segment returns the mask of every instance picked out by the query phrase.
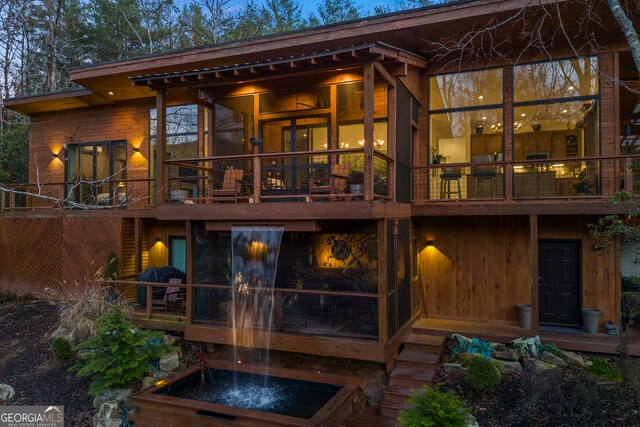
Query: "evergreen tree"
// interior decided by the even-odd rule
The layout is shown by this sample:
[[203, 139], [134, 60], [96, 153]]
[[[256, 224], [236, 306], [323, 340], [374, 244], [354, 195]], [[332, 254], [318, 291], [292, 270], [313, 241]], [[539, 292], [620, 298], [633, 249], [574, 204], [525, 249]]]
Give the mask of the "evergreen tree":
[[295, 0], [265, 0], [264, 9], [267, 12], [268, 20], [267, 33], [278, 33], [295, 30], [307, 27], [308, 25], [302, 14], [302, 6]]
[[324, 0], [318, 4], [317, 17], [312, 13], [309, 19], [309, 24], [312, 26], [324, 25], [351, 20], [359, 18], [362, 16], [360, 5], [356, 5], [353, 0]]
[[239, 10], [232, 18], [233, 24], [228, 34], [228, 39], [233, 40], [246, 39], [268, 34], [269, 30], [269, 19], [267, 10], [263, 6], [258, 4], [253, 0], [248, 0], [243, 9]]

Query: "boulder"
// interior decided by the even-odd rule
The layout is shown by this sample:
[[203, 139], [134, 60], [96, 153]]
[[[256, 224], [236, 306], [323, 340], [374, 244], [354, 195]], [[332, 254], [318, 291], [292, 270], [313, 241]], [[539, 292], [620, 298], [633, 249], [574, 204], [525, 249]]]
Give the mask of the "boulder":
[[167, 372], [178, 368], [180, 361], [180, 359], [177, 351], [173, 351], [166, 353], [160, 358], [159, 365], [161, 371]]
[[519, 360], [519, 356], [516, 350], [515, 349], [505, 348], [504, 350], [496, 351], [493, 355], [494, 358], [507, 361], [517, 361]]
[[95, 424], [95, 427], [121, 427], [122, 425], [122, 420], [119, 418], [99, 418]]
[[447, 374], [453, 376], [462, 376], [462, 377], [466, 376], [467, 369], [465, 368], [461, 365], [457, 363], [445, 363], [444, 365], [444, 369]]
[[548, 363], [555, 365], [559, 367], [567, 367], [568, 363], [561, 358], [550, 351], [544, 351], [540, 357], [541, 360]]
[[94, 398], [93, 403], [94, 408], [98, 409], [105, 403], [109, 401], [115, 401], [120, 403], [124, 403], [132, 393], [132, 389], [104, 389], [99, 395]]
[[155, 381], [162, 379], [170, 377], [169, 376], [169, 374], [167, 372], [157, 371], [151, 374]]
[[151, 376], [146, 376], [148, 377], [143, 378], [141, 388], [144, 389], [151, 387], [157, 380]]
[[177, 336], [168, 334], [164, 334], [163, 337], [163, 343], [169, 346], [175, 346], [179, 339]]
[[560, 357], [568, 363], [568, 365], [575, 367], [583, 368], [586, 366], [583, 357], [575, 353], [567, 351], [560, 350]]
[[0, 402], [7, 402], [11, 400], [15, 395], [15, 391], [12, 386], [11, 386], [7, 384], [0, 384]]
[[120, 416], [121, 403], [115, 400], [111, 400], [101, 404], [98, 410], [96, 415], [97, 419], [112, 418], [119, 418]]
[[495, 351], [496, 353], [499, 352], [507, 351], [508, 349], [506, 345], [501, 343], [493, 343], [493, 341], [490, 345]]
[[451, 339], [451, 344], [455, 349], [455, 346], [461, 343], [469, 343], [472, 341], [471, 339], [459, 334], [452, 334]]
[[491, 361], [498, 370], [503, 374], [509, 375], [514, 374], [522, 374], [523, 370], [521, 363], [517, 361], [500, 360], [492, 359]]
[[533, 336], [535, 337], [523, 338], [519, 338], [511, 341], [510, 346], [516, 350], [522, 357], [527, 357], [529, 356], [538, 357], [540, 353], [540, 349], [541, 343], [539, 336]]
[[551, 364], [539, 359], [528, 359], [528, 363], [533, 364], [533, 369], [536, 374], [545, 371], [560, 368], [556, 365]]

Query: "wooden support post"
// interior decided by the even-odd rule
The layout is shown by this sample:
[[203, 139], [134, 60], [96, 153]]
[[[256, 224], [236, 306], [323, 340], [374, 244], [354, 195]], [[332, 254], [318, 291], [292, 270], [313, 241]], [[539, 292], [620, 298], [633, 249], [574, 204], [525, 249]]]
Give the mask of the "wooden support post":
[[253, 148], [253, 155], [254, 153], [253, 161], [253, 183], [252, 181], [254, 203], [260, 203], [261, 193], [261, 159], [256, 155], [259, 154], [259, 146], [255, 145]]
[[6, 192], [2, 191], [0, 194], [0, 211], [4, 211], [5, 209], [5, 204]]
[[142, 272], [142, 220], [139, 216], [134, 219], [134, 250], [135, 254], [134, 263], [134, 269], [136, 274]]
[[374, 64], [370, 62], [364, 65], [364, 200], [369, 201], [373, 200], [374, 171], [373, 166], [374, 159], [373, 155], [374, 125]]
[[[397, 119], [396, 115], [397, 109], [397, 91], [395, 85], [389, 85], [388, 94], [388, 118], [387, 153], [389, 158], [393, 159], [391, 166], [387, 171], [388, 175], [388, 194], [391, 199], [390, 200], [394, 202], [396, 201], [396, 186], [395, 182], [397, 162], [396, 161], [397, 133]], [[403, 120], [409, 120], [408, 116], [407, 118], [403, 118]]]
[[167, 169], [165, 164], [166, 152], [166, 94], [164, 89], [158, 89], [156, 93], [156, 115], [157, 119], [156, 124], [156, 184], [155, 188], [156, 192], [155, 197], [156, 205], [164, 204], [166, 203], [168, 179], [167, 174]]
[[535, 214], [529, 216], [530, 222], [530, 275], [531, 305], [531, 335], [537, 335], [538, 331], [539, 311], [539, 280], [538, 257], [538, 218]]
[[378, 326], [379, 342], [385, 344], [388, 339], [388, 301], [387, 294], [388, 290], [387, 283], [387, 246], [386, 220], [383, 219], [378, 221], [378, 225], [377, 229], [378, 233], [378, 320]]
[[[215, 125], [215, 106], [212, 99], [209, 99], [209, 104], [213, 105], [208, 111], [207, 120], [208, 118], [207, 127], [207, 138], [208, 140], [206, 157], [213, 157], [214, 153], [214, 149]], [[212, 161], [210, 168], [208, 172], [208, 176], [203, 191], [205, 192], [201, 195], [205, 198], [209, 197], [213, 188], [214, 172], [215, 165]]]
[[192, 262], [193, 254], [191, 249], [192, 247], [192, 221], [188, 220], [186, 222], [186, 282], [187, 280], [186, 289], [186, 299], [185, 306], [186, 324], [192, 324], [193, 302], [193, 290], [192, 286], [193, 280], [193, 269]]
[[513, 167], [512, 163], [514, 159], [513, 140], [513, 127], [514, 121], [512, 105], [514, 100], [513, 85], [513, 68], [509, 66], [503, 68], [503, 90], [505, 107], [503, 112], [504, 116], [503, 139], [503, 160], [510, 163], [504, 168], [503, 175], [503, 185], [505, 198], [509, 203], [513, 197]]

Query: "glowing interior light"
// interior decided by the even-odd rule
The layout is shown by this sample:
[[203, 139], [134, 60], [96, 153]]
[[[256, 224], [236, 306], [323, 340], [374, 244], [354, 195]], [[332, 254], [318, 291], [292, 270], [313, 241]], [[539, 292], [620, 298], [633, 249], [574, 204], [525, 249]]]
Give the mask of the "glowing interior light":
[[521, 117], [525, 117], [526, 115], [527, 114], [523, 113], [522, 112]]
[[482, 100], [484, 98], [483, 95], [481, 95], [477, 98], [480, 100]]
[[562, 110], [562, 113], [567, 113], [568, 111], [569, 110], [566, 109]]

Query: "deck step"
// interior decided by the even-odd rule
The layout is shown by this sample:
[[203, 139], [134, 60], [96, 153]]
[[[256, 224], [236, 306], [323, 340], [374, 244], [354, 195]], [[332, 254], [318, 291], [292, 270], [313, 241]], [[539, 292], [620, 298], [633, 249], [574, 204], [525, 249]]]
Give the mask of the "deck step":
[[394, 385], [389, 385], [384, 390], [384, 399], [390, 401], [401, 403], [406, 401], [411, 395], [411, 388], [409, 387]]
[[420, 388], [424, 385], [432, 386], [434, 382], [434, 371], [428, 371], [402, 368], [395, 368], [389, 376], [389, 384], [395, 386], [400, 386], [412, 388]]
[[396, 358], [396, 368], [404, 368], [421, 370], [428, 370], [435, 371], [440, 361], [440, 354], [429, 352], [423, 352], [415, 350], [408, 350], [404, 349]]
[[405, 402], [401, 402], [403, 403], [389, 401], [385, 398], [380, 405], [380, 414], [391, 419], [395, 420], [397, 419], [401, 409], [407, 408], [409, 406]]
[[404, 350], [415, 350], [426, 351], [436, 353], [440, 353], [443, 351], [446, 338], [441, 336], [411, 333], [404, 341]]
[[396, 420], [391, 418], [376, 414], [363, 412], [365, 413], [357, 414], [358, 413], [351, 414], [342, 421], [341, 427], [396, 427]]

